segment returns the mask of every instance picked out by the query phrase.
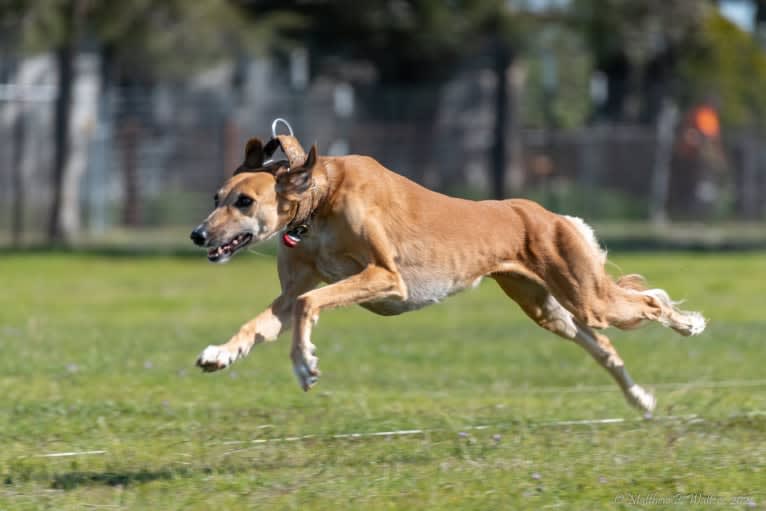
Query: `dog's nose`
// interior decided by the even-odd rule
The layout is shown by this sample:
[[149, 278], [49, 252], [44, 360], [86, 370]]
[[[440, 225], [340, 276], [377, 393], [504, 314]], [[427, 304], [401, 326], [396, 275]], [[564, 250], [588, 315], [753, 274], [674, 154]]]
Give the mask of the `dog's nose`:
[[207, 232], [204, 227], [205, 226], [200, 225], [191, 232], [190, 238], [196, 245], [201, 246], [205, 244], [207, 239]]

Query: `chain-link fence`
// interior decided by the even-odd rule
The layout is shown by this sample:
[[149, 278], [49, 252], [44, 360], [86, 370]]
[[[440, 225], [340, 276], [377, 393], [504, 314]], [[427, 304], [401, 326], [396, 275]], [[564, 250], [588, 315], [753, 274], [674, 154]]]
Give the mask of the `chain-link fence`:
[[[322, 154], [358, 153], [371, 155], [393, 170], [441, 191], [473, 198], [490, 197], [490, 168], [494, 129], [494, 85], [489, 75], [477, 74], [445, 85], [427, 89], [372, 89], [360, 92], [341, 82], [320, 82], [301, 92], [274, 83], [248, 89], [215, 90], [157, 86], [150, 95], [120, 88], [95, 93], [86, 89], [72, 119], [72, 164], [83, 167], [75, 182], [78, 209], [75, 221], [83, 233], [103, 233], [120, 226], [191, 226], [209, 210], [213, 191], [239, 162], [246, 139], [253, 135], [268, 137], [273, 117], [287, 117], [306, 146], [317, 141]], [[607, 219], [649, 220], [652, 208], [660, 207], [668, 218], [683, 220], [763, 220], [766, 213], [766, 144], [758, 132], [724, 133], [720, 140], [708, 140], [680, 122], [670, 143], [663, 196], [656, 198], [657, 164], [663, 152], [654, 126], [597, 126], [568, 131], [509, 129], [506, 142], [507, 196], [528, 196], [555, 210], [580, 215], [592, 220]], [[36, 240], [45, 232], [51, 201], [52, 114], [55, 88], [39, 86], [0, 89], [0, 228], [4, 239]]]

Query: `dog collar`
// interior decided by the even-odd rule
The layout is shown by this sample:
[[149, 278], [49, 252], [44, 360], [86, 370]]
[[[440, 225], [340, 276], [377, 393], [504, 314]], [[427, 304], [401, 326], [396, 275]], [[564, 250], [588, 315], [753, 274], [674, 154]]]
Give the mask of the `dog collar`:
[[293, 248], [297, 246], [302, 240], [303, 236], [308, 230], [308, 224], [302, 224], [297, 227], [283, 233], [282, 238], [282, 244], [289, 248]]

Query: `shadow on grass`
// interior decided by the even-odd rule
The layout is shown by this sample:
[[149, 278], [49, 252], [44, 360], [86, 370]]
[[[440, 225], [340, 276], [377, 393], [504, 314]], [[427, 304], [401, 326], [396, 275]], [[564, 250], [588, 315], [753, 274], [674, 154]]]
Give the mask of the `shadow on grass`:
[[171, 480], [180, 477], [184, 477], [190, 475], [184, 470], [171, 470], [166, 469], [154, 471], [152, 470], [147, 470], [107, 472], [83, 472], [79, 471], [57, 474], [54, 477], [51, 485], [53, 489], [68, 490], [74, 489], [81, 486], [103, 485], [108, 486], [127, 486], [146, 483], [159, 480]]
[[[289, 469], [298, 471], [316, 466], [317, 458], [312, 457], [291, 463], [279, 457], [271, 460], [254, 463], [252, 460], [195, 467], [182, 467], [101, 472], [77, 471], [54, 474], [51, 487], [58, 490], [72, 490], [82, 487], [95, 486], [128, 487], [159, 481], [196, 478], [213, 474], [237, 474], [254, 471], [264, 472]], [[646, 431], [646, 436], [655, 436], [658, 432], [683, 436], [690, 433], [704, 434], [739, 431], [749, 435], [755, 433], [760, 438], [766, 429], [766, 416], [759, 414], [746, 414], [734, 417], [684, 420], [663, 422], [647, 421], [640, 424]], [[450, 454], [443, 454], [461, 460], [468, 450], [471, 456], [483, 456], [483, 452], [496, 447], [488, 438], [474, 445], [453, 430], [433, 431], [429, 438], [443, 442], [451, 439], [454, 444]], [[377, 454], [377, 461], [399, 465], [432, 465], [439, 457], [431, 452], [412, 452], [403, 448], [399, 451], [388, 445], [388, 455]], [[529, 435], [542, 436], [546, 432], [565, 431], [545, 424], [515, 423], [509, 429], [508, 424], [495, 427], [504, 434], [523, 429]], [[322, 464], [330, 463], [337, 467], [357, 467], [368, 466], [370, 459], [368, 455], [348, 458], [329, 456]], [[307, 441], [306, 445], [324, 445], [326, 453], [337, 451], [331, 448], [340, 446], [345, 451], [359, 445], [356, 441], [329, 438], [325, 440]], [[601, 431], [603, 435], [619, 436], [620, 432], [635, 431], [636, 423], [629, 421], [623, 424], [610, 426], [608, 431]], [[582, 434], [589, 436], [593, 434], [592, 426], [585, 425], [581, 428], [567, 429], [567, 436]], [[366, 439], [370, 441], [389, 442], [383, 437]], [[255, 448], [242, 451], [257, 452]], [[8, 477], [5, 484], [13, 484]]]

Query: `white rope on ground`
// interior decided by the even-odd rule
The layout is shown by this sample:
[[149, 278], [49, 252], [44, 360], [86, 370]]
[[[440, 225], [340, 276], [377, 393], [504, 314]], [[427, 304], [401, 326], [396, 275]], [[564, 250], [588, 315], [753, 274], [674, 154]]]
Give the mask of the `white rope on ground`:
[[[313, 439], [345, 439], [407, 436], [447, 431], [443, 429], [405, 429], [388, 431], [343, 433], [324, 436], [308, 435], [247, 440], [224, 441], [216, 444], [221, 445], [240, 445], [247, 444], [254, 445], [271, 443], [294, 442]], [[534, 424], [539, 427], [583, 426], [588, 425], [605, 425], [649, 421], [663, 422], [680, 421], [687, 421], [698, 423], [711, 422], [695, 414], [689, 415], [676, 415], [626, 418], [622, 417], [593, 419], [561, 420], [546, 421]], [[757, 379], [753, 380], [730, 380], [658, 383], [645, 385], [644, 387], [669, 390], [692, 389], [739, 388], [766, 386], [766, 379]], [[620, 390], [613, 385], [595, 386], [517, 388], [516, 393], [536, 394], [561, 393], [588, 393]], [[508, 428], [509, 424], [468, 426], [461, 429], [467, 431], [473, 431], [493, 428]], [[748, 413], [730, 415], [725, 418], [746, 418], [766, 416], [766, 411], [753, 411]], [[235, 453], [247, 449], [240, 449], [224, 453], [224, 455]], [[273, 425], [265, 425], [258, 428], [267, 428]]]
[[[349, 439], [385, 437], [397, 437], [449, 431], [444, 429], [407, 429], [386, 431], [341, 433], [323, 436], [317, 435], [305, 435], [247, 440], [235, 440], [215, 442], [215, 445], [255, 445], [273, 443], [297, 442], [314, 439]], [[687, 421], [697, 423], [712, 422], [695, 414], [689, 415], [676, 415], [626, 418], [622, 417], [591, 419], [555, 420], [529, 424], [539, 427], [583, 426], [590, 425], [606, 425], [637, 422], [660, 422]], [[662, 389], [699, 389], [749, 387], [766, 386], [766, 379], [756, 379], [754, 380], [729, 380], [646, 384], [644, 387]], [[611, 385], [599, 386], [551, 387], [528, 388], [518, 389], [516, 393], [536, 394], [543, 393], [587, 393], [620, 390]], [[38, 454], [32, 456], [50, 458], [106, 454], [106, 450], [94, 450], [92, 451], [78, 451]], [[766, 417], [766, 410], [756, 410], [747, 413], [726, 415], [725, 419]], [[461, 429], [468, 432], [496, 428], [510, 428], [510, 424], [467, 426]], [[239, 449], [222, 453], [226, 455], [242, 451], [247, 449]], [[274, 425], [257, 425], [257, 429], [270, 428]]]
[[[688, 389], [740, 388], [766, 386], [766, 379], [756, 379], [754, 380], [729, 380], [709, 381], [687, 382], [674, 382], [647, 384], [642, 384], [643, 387], [650, 388], [674, 390]], [[576, 386], [561, 386], [531, 387], [524, 387], [516, 388], [515, 392], [530, 394], [569, 393], [585, 393], [609, 391], [619, 391], [620, 389], [613, 385], [602, 385], [582, 386], [578, 385]]]
[[[314, 439], [319, 440], [342, 439], [360, 439], [380, 437], [396, 437], [448, 432], [450, 430], [435, 428], [425, 428], [423, 429], [409, 429], [373, 432], [363, 432], [332, 434], [324, 436], [320, 435], [307, 435], [261, 439], [218, 442], [215, 445], [239, 445], [248, 444], [253, 446], [271, 443], [295, 442]], [[648, 417], [636, 417], [626, 418], [622, 417], [593, 419], [565, 420], [556, 420], [530, 424], [539, 427], [586, 426], [590, 426], [645, 422], [688, 422], [696, 424], [714, 422], [694, 414], [687, 415], [673, 415]], [[461, 428], [461, 432], [493, 429], [507, 429], [512, 425], [502, 424], [469, 426]], [[748, 413], [727, 415], [724, 419], [766, 417], [766, 410], [757, 410]], [[251, 447], [224, 452], [223, 455], [228, 455], [248, 450]]]
[[[447, 432], [449, 430], [436, 428], [425, 428], [423, 429], [409, 429], [369, 432], [338, 433], [324, 436], [318, 435], [305, 435], [247, 440], [239, 440], [215, 442], [215, 445], [240, 445], [247, 444], [252, 446], [273, 443], [288, 443], [315, 439], [319, 440], [336, 439], [360, 439], [382, 437], [397, 437]], [[641, 417], [626, 418], [622, 417], [594, 419], [557, 420], [541, 422], [532, 425], [540, 427], [582, 426], [595, 425], [605, 425], [640, 422], [679, 422], [684, 421], [696, 423], [712, 422], [694, 414], [688, 415], [679, 415], [657, 416], [649, 418]], [[106, 454], [106, 450], [94, 450], [92, 451], [78, 451], [38, 454], [32, 456], [50, 458]], [[757, 410], [742, 414], [730, 414], [724, 418], [728, 419], [762, 417], [766, 417], [766, 410]], [[500, 429], [507, 428], [512, 425], [502, 424], [466, 426], [460, 429], [464, 431], [477, 431], [495, 428]], [[248, 448], [224, 452], [223, 455], [227, 455], [248, 450]]]
[[79, 451], [63, 452], [53, 453], [39, 454], [33, 456], [35, 457], [44, 457], [48, 458], [76, 456], [95, 455], [105, 454], [108, 451], [102, 450], [94, 450], [90, 451]]

